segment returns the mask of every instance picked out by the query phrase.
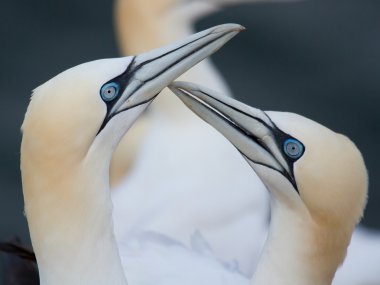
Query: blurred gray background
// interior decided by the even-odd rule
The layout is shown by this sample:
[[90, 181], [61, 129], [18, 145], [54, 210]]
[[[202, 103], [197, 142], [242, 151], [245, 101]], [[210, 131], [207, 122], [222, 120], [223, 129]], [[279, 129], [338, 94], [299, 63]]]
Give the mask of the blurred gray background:
[[[198, 30], [226, 22], [237, 22], [247, 27], [247, 31], [241, 34], [212, 58], [229, 83], [234, 94], [240, 100], [266, 110], [292, 111], [307, 116], [351, 137], [363, 152], [370, 173], [370, 197], [363, 224], [368, 227], [380, 229], [380, 167], [379, 160], [380, 120], [380, 0], [330, 0], [299, 2], [284, 4], [248, 4], [230, 7], [199, 21], [196, 26]], [[1, 132], [0, 151], [0, 241], [15, 235], [21, 236], [24, 241], [28, 241], [29, 237], [26, 221], [23, 215], [23, 202], [19, 166], [20, 126], [31, 94], [31, 90], [65, 69], [90, 60], [119, 56], [115, 39], [112, 14], [113, 6], [111, 0], [58, 0], [52, 1], [2, 0], [0, 12], [0, 128]]]

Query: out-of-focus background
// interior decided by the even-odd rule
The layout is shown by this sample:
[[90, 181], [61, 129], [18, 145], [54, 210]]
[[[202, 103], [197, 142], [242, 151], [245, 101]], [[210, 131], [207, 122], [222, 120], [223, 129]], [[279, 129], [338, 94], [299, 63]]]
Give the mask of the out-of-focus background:
[[[196, 22], [196, 29], [200, 30], [220, 23], [236, 22], [244, 25], [248, 30], [229, 43], [212, 58], [228, 82], [236, 98], [265, 110], [291, 111], [304, 115], [352, 138], [363, 152], [369, 170], [370, 180], [369, 201], [363, 224], [367, 227], [380, 229], [380, 153], [379, 149], [380, 129], [380, 0], [330, 0], [283, 3], [261, 3], [230, 6]], [[113, 3], [109, 0], [60, 0], [52, 1], [2, 0], [0, 12], [0, 128], [1, 132], [0, 151], [0, 241], [15, 235], [21, 236], [24, 241], [28, 241], [29, 237], [26, 221], [23, 212], [23, 203], [19, 164], [20, 128], [32, 89], [69, 67], [91, 60], [119, 56], [115, 38], [113, 19]]]

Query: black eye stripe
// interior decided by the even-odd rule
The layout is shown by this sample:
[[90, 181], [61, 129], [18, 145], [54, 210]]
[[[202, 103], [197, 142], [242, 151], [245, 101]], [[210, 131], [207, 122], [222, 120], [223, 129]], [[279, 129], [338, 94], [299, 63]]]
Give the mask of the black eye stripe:
[[[136, 56], [133, 57], [126, 70], [121, 74], [105, 84], [104, 86], [109, 83], [112, 82], [119, 84], [120, 87], [118, 96], [115, 97], [115, 99], [107, 102], [107, 114], [105, 120], [109, 120], [111, 117], [109, 115], [114, 106], [118, 101], [116, 98], [119, 98], [123, 93], [129, 84], [131, 79], [135, 74], [139, 70], [151, 62], [164, 57], [185, 47], [195, 42], [208, 36], [210, 34], [206, 34], [202, 36], [193, 40], [165, 53], [138, 63], [136, 61]], [[188, 57], [202, 49], [206, 46], [222, 37], [226, 35], [225, 32], [218, 37], [210, 40], [202, 45], [197, 49], [189, 52], [184, 55], [176, 61], [171, 63], [156, 74], [147, 79], [142, 83], [146, 83], [152, 80], [164, 73], [172, 67]], [[135, 87], [135, 89], [130, 92], [130, 97], [141, 88], [144, 84], [139, 84], [141, 85]]]

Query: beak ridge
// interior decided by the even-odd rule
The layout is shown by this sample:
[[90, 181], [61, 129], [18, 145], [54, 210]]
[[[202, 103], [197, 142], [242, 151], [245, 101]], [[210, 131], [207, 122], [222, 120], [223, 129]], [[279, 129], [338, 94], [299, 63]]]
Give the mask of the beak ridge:
[[241, 25], [235, 24], [224, 24], [208, 29], [176, 42], [160, 48], [135, 56], [132, 62], [124, 75], [124, 80], [130, 86], [134, 88], [125, 88], [121, 99], [113, 107], [111, 113], [120, 111], [122, 109], [127, 109], [150, 100], [171, 82], [196, 64], [215, 52], [238, 33], [244, 29]]
[[287, 135], [279, 130], [267, 115], [267, 114], [259, 109], [253, 108], [229, 97], [221, 95], [214, 91], [192, 83], [182, 82], [173, 82], [169, 87], [189, 108], [205, 121], [211, 125], [224, 135], [238, 150], [245, 158], [256, 164], [260, 164], [273, 169], [281, 173], [289, 179], [295, 185], [293, 177], [293, 169], [282, 153], [282, 147], [280, 143], [281, 137]]

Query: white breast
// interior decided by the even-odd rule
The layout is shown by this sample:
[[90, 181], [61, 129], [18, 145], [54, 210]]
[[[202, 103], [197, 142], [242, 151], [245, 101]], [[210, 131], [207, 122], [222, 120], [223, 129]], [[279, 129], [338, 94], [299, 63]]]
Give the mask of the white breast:
[[125, 181], [113, 195], [115, 224], [118, 240], [125, 240], [135, 230], [146, 230], [164, 234], [187, 246], [190, 245], [191, 237], [196, 231], [200, 232], [220, 260], [227, 262], [236, 261], [240, 269], [247, 275], [252, 274], [266, 235], [268, 220], [268, 198], [265, 188], [246, 162], [241, 157], [234, 147], [222, 136], [195, 116], [191, 116], [180, 123], [158, 113], [154, 113], [153, 124], [145, 139], [136, 164]]

